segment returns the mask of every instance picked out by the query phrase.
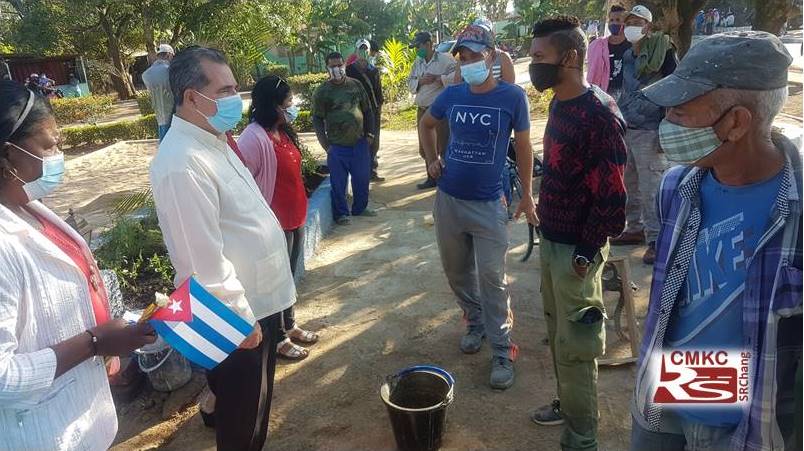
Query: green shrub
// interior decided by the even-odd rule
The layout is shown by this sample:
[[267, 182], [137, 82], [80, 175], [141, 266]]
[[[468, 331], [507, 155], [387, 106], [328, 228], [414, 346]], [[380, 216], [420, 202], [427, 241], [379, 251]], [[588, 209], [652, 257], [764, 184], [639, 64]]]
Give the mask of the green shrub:
[[527, 94], [530, 106], [530, 111], [532, 114], [532, 119], [546, 119], [549, 113], [549, 106], [554, 94], [551, 88], [541, 93], [529, 84], [526, 88], [526, 94]]
[[125, 216], [119, 216], [111, 229], [103, 233], [102, 238], [103, 243], [94, 253], [100, 267], [114, 271], [118, 278], [123, 295], [130, 307], [144, 307], [152, 299], [155, 291], [169, 293], [172, 289], [175, 272], [170, 262], [154, 210], [150, 208], [146, 217], [140, 220]]
[[69, 124], [84, 121], [94, 122], [111, 111], [115, 98], [110, 95], [92, 95], [84, 97], [53, 99], [51, 103], [57, 122], [61, 124]]
[[64, 145], [68, 147], [74, 147], [87, 144], [100, 144], [111, 143], [124, 140], [129, 140], [157, 138], [157, 123], [154, 115], [149, 115], [135, 120], [129, 120], [97, 125], [86, 125], [62, 128], [61, 133]]
[[136, 99], [140, 113], [143, 116], [154, 114], [154, 110], [152, 105], [150, 92], [146, 90], [137, 92]]
[[299, 133], [310, 132], [314, 131], [312, 123], [311, 111], [304, 110], [299, 112], [297, 119], [293, 123], [293, 128]]
[[415, 57], [415, 52], [405, 44], [395, 39], [391, 39], [385, 42], [380, 54], [383, 65], [386, 70], [381, 74], [381, 79], [384, 97], [387, 102], [397, 102], [410, 96], [407, 82]]
[[266, 62], [255, 64], [255, 69], [252, 75], [255, 80], [259, 80], [267, 76], [272, 75], [277, 76], [283, 79], [287, 79], [290, 75], [290, 70], [287, 65], [275, 63], [270, 61]]
[[297, 94], [302, 100], [300, 107], [307, 108], [311, 105], [314, 92], [320, 85], [328, 79], [328, 75], [325, 73], [316, 73], [314, 74], [307, 74], [288, 77], [287, 80], [294, 94]]

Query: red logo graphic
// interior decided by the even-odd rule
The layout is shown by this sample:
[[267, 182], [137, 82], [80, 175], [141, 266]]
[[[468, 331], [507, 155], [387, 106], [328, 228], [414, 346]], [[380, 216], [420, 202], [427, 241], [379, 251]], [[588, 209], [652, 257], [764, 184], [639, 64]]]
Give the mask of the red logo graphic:
[[662, 357], [659, 383], [653, 401], [664, 404], [733, 404], [747, 402], [749, 397], [748, 376], [750, 354], [746, 352], [738, 353], [730, 353], [726, 351], [677, 351], [663, 353]]

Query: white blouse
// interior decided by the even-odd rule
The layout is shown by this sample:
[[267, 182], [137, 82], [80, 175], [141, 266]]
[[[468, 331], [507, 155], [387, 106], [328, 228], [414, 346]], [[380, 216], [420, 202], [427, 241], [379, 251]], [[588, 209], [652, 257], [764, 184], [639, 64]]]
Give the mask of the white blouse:
[[[70, 258], [46, 237], [4, 206], [0, 204], [0, 449], [24, 450], [103, 450], [110, 446], [117, 432], [117, 419], [102, 357], [95, 357], [85, 361], [58, 377], [54, 377], [57, 361], [51, 346], [79, 334], [96, 325], [91, 305], [89, 289], [85, 276]], [[69, 233], [88, 252], [84, 240], [67, 224], [39, 202], [32, 202], [28, 207]]]

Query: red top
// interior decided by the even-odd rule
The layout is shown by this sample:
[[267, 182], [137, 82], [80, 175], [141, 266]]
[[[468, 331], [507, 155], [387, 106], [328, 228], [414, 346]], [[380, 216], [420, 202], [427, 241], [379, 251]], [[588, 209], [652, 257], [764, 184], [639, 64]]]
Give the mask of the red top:
[[287, 231], [297, 229], [305, 224], [308, 202], [301, 171], [302, 158], [299, 150], [286, 133], [280, 131], [278, 142], [275, 136], [269, 133], [274, 145], [277, 161], [276, 182], [272, 201], [270, 206], [276, 215], [283, 229]]
[[42, 234], [62, 250], [78, 267], [86, 279], [88, 284], [92, 308], [97, 326], [109, 321], [110, 317], [108, 296], [99, 271], [93, 258], [66, 232], [60, 227], [31, 210], [27, 209], [43, 226]]

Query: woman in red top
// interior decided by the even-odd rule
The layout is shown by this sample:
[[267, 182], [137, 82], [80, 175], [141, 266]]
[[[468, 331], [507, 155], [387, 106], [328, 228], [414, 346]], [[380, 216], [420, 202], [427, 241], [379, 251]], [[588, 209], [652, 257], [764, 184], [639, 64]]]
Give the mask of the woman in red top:
[[[250, 111], [251, 122], [243, 132], [237, 143], [244, 162], [254, 177], [262, 193], [285, 231], [291, 268], [294, 275], [303, 247], [303, 228], [306, 220], [307, 198], [301, 171], [302, 159], [298, 137], [290, 124], [297, 117], [298, 109], [293, 105], [292, 93], [287, 81], [275, 76], [268, 76], [258, 81], [253, 90]], [[280, 356], [293, 360], [301, 360], [309, 356], [309, 350], [294, 343], [311, 344], [318, 340], [318, 334], [298, 328], [295, 321], [293, 306], [283, 312], [277, 351]]]

